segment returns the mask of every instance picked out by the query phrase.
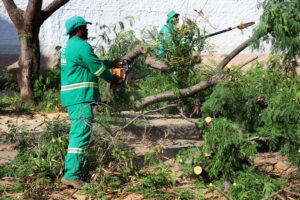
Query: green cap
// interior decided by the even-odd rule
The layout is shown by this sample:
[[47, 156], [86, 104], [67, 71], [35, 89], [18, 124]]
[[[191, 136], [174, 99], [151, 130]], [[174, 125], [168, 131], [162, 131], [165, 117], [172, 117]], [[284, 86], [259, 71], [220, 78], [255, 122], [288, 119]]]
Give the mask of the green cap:
[[69, 19], [65, 22], [66, 31], [65, 35], [68, 35], [74, 30], [78, 27], [83, 25], [92, 24], [91, 22], [88, 22], [83, 18], [79, 16], [75, 16]]
[[175, 16], [179, 16], [179, 14], [172, 10], [173, 11], [170, 11], [167, 15], [167, 22]]

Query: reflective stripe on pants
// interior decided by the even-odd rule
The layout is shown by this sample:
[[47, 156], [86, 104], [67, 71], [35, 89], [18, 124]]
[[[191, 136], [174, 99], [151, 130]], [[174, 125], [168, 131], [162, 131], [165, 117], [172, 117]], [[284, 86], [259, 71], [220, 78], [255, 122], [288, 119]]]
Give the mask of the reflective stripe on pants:
[[89, 103], [81, 103], [73, 105], [67, 107], [69, 117], [71, 121], [71, 125], [69, 135], [69, 139], [68, 152], [65, 161], [65, 167], [64, 178], [69, 179], [75, 179], [79, 178], [82, 169], [84, 165], [85, 156], [87, 148], [90, 138], [92, 130], [92, 122], [93, 118], [92, 105]]

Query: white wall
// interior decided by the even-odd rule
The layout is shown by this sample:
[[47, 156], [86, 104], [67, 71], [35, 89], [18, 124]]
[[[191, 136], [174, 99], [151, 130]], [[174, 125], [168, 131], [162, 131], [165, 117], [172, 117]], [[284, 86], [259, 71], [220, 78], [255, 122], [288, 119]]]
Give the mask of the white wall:
[[[215, 29], [213, 28], [200, 17], [198, 17], [199, 25], [206, 27], [210, 32], [214, 32], [234, 26], [242, 22], [254, 21], [258, 23], [261, 12], [257, 8], [257, 0], [183, 0], [179, 1], [171, 0], [83, 0], [72, 0], [54, 13], [42, 26], [40, 34], [41, 46], [41, 50], [43, 54], [53, 54], [55, 46], [63, 44], [67, 38], [64, 34], [65, 30], [64, 23], [68, 18], [77, 15], [84, 17], [87, 21], [91, 21], [93, 24], [89, 26], [89, 36], [97, 37], [96, 23], [109, 25], [114, 24], [119, 21], [124, 21], [125, 16], [132, 16], [136, 18], [135, 27], [138, 30], [146, 27], [150, 25], [155, 25], [160, 27], [165, 23], [167, 11], [174, 10], [184, 16], [194, 19], [198, 16], [194, 9], [200, 10], [203, 9], [203, 13], [210, 23]], [[16, 30], [8, 16], [1, 0], [0, 2], [0, 54], [13, 54], [18, 53], [18, 42]], [[242, 34], [240, 30], [234, 30], [218, 36], [211, 38], [210, 42], [217, 46], [216, 53], [227, 53], [241, 43], [251, 36], [252, 30], [255, 26], [245, 30]], [[22, 9], [26, 8], [28, 0], [15, 0], [16, 4]], [[52, 0], [44, 0], [43, 7], [44, 7]], [[249, 49], [243, 53], [250, 53]]]

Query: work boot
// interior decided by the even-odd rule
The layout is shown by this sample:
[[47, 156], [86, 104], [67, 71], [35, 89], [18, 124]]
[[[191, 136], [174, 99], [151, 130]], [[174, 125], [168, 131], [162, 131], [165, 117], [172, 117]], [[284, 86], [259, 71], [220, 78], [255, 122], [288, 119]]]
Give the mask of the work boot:
[[64, 185], [72, 186], [77, 189], [79, 189], [85, 184], [87, 183], [85, 182], [84, 182], [78, 179], [70, 179], [62, 178], [61, 181], [61, 183], [66, 184]]

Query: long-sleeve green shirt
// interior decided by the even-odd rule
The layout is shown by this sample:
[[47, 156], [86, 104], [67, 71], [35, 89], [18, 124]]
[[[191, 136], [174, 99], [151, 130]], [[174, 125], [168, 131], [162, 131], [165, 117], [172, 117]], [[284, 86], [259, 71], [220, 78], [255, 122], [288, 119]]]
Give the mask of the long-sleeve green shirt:
[[73, 105], [79, 103], [86, 102], [90, 102], [97, 101], [100, 96], [98, 86], [98, 77], [104, 78], [103, 79], [108, 82], [111, 82], [112, 78], [112, 73], [107, 69], [112, 66], [113, 62], [108, 60], [100, 60], [94, 53], [91, 45], [84, 40], [76, 36], [72, 36], [67, 42], [63, 48], [61, 54], [61, 97], [62, 105], [65, 106]]
[[176, 37], [176, 29], [174, 25], [170, 22], [166, 24], [161, 28], [161, 29], [159, 33], [158, 38], [161, 44], [157, 48], [157, 53], [162, 60], [166, 59], [167, 52], [172, 52], [173, 49], [171, 44], [174, 37]]

